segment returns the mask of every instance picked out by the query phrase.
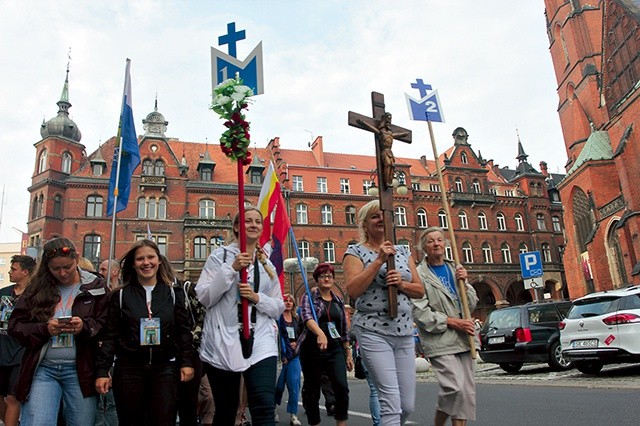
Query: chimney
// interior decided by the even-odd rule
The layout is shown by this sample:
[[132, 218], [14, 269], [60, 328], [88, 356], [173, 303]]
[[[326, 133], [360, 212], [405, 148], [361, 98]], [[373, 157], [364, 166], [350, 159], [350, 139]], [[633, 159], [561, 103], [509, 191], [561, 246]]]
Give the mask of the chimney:
[[316, 138], [311, 145], [312, 152], [318, 164], [319, 165], [323, 167], [326, 166], [324, 159], [323, 142], [322, 136], [321, 136], [316, 137]]
[[539, 165], [541, 173], [546, 177], [550, 176], [549, 175], [548, 170], [547, 163], [543, 161], [540, 161]]

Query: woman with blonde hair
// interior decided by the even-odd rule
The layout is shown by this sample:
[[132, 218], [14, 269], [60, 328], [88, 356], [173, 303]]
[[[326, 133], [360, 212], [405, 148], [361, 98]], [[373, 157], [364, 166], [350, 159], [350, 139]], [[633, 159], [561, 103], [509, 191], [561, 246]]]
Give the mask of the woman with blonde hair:
[[[408, 249], [385, 240], [384, 218], [378, 201], [374, 200], [362, 207], [359, 214], [360, 243], [348, 247], [343, 260], [343, 265], [347, 290], [351, 298], [355, 300], [356, 311], [352, 318], [352, 329], [358, 340], [363, 361], [378, 390], [382, 425], [401, 425], [415, 408], [415, 362], [411, 308], [411, 298], [421, 298], [424, 294], [424, 289], [419, 279], [415, 264]], [[396, 286], [398, 291], [397, 303], [398, 313], [394, 319], [389, 316], [388, 286]], [[387, 270], [387, 259], [394, 255], [396, 270]]]
[[301, 423], [297, 416], [301, 379], [300, 381], [301, 367], [297, 347], [297, 340], [299, 336], [299, 330], [300, 320], [296, 312], [296, 307], [295, 300], [291, 294], [285, 294], [284, 298], [285, 310], [280, 317], [278, 321], [278, 325], [280, 336], [281, 359], [282, 367], [276, 386], [276, 404], [280, 405], [286, 384], [288, 392], [288, 401], [286, 410], [290, 415], [290, 426], [300, 426]]
[[[242, 375], [246, 383], [252, 423], [256, 425], [273, 425], [275, 413], [275, 390], [278, 349], [277, 343], [278, 331], [276, 322], [284, 310], [281, 288], [273, 266], [258, 243], [263, 227], [263, 218], [258, 208], [246, 208], [244, 220], [246, 240], [246, 251], [241, 252], [237, 242], [213, 250], [206, 262], [196, 286], [196, 292], [199, 300], [207, 310], [205, 318], [200, 355], [205, 364], [205, 371], [211, 383], [215, 405], [214, 425], [228, 426], [234, 424], [239, 400], [240, 379]], [[240, 298], [248, 299], [250, 307], [251, 335], [248, 345], [252, 346], [251, 353], [243, 352], [239, 320], [242, 316]], [[238, 239], [240, 218], [237, 214], [233, 222], [234, 235]], [[240, 270], [247, 268], [247, 282], [240, 282]]]

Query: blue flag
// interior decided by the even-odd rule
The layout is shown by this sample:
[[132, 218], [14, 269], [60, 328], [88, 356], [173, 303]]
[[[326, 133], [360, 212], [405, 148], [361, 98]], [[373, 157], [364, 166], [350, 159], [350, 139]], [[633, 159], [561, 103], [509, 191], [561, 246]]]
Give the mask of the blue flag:
[[[122, 112], [119, 125], [110, 177], [107, 211], [107, 216], [112, 216], [114, 209], [114, 199], [117, 197], [115, 212], [119, 212], [125, 209], [128, 205], [132, 176], [134, 171], [140, 163], [140, 154], [133, 116], [132, 109], [131, 90], [130, 67], [130, 61], [128, 58], [126, 63], [125, 82], [122, 108]], [[118, 164], [120, 161], [119, 176], [118, 175]]]

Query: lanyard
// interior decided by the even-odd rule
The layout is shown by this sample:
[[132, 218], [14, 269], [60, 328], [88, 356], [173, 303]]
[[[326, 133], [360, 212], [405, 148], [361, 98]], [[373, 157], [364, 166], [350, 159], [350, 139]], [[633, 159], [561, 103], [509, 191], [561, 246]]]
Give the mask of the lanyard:
[[63, 304], [62, 294], [58, 303], [57, 308], [61, 311], [61, 315], [64, 316], [68, 313], [71, 313], [71, 309], [73, 304], [75, 292], [77, 287], [80, 285], [78, 284], [73, 286], [69, 295], [66, 299], [64, 303]]
[[147, 301], [146, 307], [147, 305], [148, 317], [150, 319], [152, 319], [151, 302], [150, 300], [148, 303]]
[[331, 322], [331, 308], [333, 299], [331, 300], [330, 300], [326, 309], [327, 309], [327, 317], [329, 322]]

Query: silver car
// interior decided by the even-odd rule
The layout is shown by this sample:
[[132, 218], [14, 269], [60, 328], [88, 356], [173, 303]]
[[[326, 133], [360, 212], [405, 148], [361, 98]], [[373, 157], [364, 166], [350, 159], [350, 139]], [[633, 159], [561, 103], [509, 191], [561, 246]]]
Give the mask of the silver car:
[[572, 362], [579, 371], [586, 374], [598, 374], [605, 364], [631, 362], [640, 362], [640, 286], [633, 286], [620, 289], [590, 294], [575, 300], [565, 319], [560, 324], [560, 338], [562, 353], [565, 359]]

